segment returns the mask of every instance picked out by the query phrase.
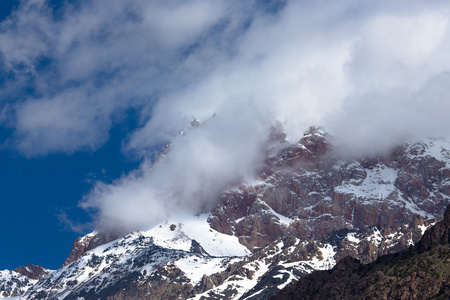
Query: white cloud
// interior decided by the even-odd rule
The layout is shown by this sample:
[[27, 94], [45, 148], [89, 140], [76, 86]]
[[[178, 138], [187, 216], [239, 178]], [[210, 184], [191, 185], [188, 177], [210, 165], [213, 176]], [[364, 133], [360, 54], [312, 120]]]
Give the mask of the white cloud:
[[247, 105], [243, 107], [228, 104], [221, 109], [221, 113], [206, 121], [198, 127], [187, 129], [185, 134], [177, 136], [172, 142], [170, 152], [157, 163], [151, 166], [148, 162], [144, 162], [140, 169], [110, 185], [99, 183], [91, 194], [86, 197], [81, 205], [85, 208], [98, 208], [100, 221], [103, 226], [125, 231], [148, 226], [162, 221], [168, 216], [183, 212], [196, 213], [200, 211], [207, 211], [214, 203], [219, 192], [240, 183], [244, 180], [252, 180], [256, 169], [262, 161], [265, 144], [270, 123], [266, 115]]
[[[3, 120], [16, 128], [15, 146], [27, 155], [42, 155], [53, 152], [71, 152], [85, 149], [94, 150], [106, 141], [115, 116], [132, 107], [140, 110], [140, 127], [133, 131], [123, 146], [125, 151], [138, 153], [146, 157], [155, 146], [168, 142], [195, 117], [205, 123], [201, 127], [173, 140], [171, 151], [163, 162], [152, 167], [146, 161], [140, 169], [110, 185], [99, 184], [83, 203], [84, 207], [98, 208], [102, 224], [123, 223], [127, 229], [146, 226], [162, 219], [177, 209], [196, 211], [214, 202], [217, 193], [231, 184], [252, 176], [261, 158], [270, 126], [276, 119], [284, 124], [289, 140], [296, 141], [310, 125], [322, 125], [334, 135], [337, 148], [349, 153], [364, 155], [385, 151], [405, 138], [449, 134], [450, 120], [444, 115], [450, 108], [449, 90], [450, 52], [449, 4], [445, 1], [342, 1], [338, 3], [327, 1], [290, 1], [276, 13], [261, 9], [262, 2], [224, 1], [115, 1], [96, 0], [69, 7], [56, 19], [43, 4], [36, 10], [26, 3], [0, 26], [0, 49], [3, 68], [14, 75], [0, 95], [4, 99], [31, 85], [36, 91], [14, 105], [15, 109], [2, 110]], [[43, 56], [49, 60], [47, 64], [37, 63]]]
[[[166, 1], [115, 1], [97, 0], [63, 7], [56, 17], [45, 1], [23, 1], [20, 7], [6, 20], [0, 24], [0, 60], [5, 74], [10, 74], [10, 79], [6, 80], [0, 93], [0, 99], [15, 99], [16, 113], [9, 116], [9, 123], [13, 123], [16, 128], [15, 144], [26, 156], [43, 155], [54, 152], [73, 152], [81, 149], [94, 150], [106, 141], [113, 115], [132, 107], [151, 106], [155, 93], [161, 93], [192, 79], [176, 70], [183, 61], [182, 57], [189, 47], [202, 41], [213, 26], [222, 20], [224, 14], [227, 10], [222, 1], [207, 2], [203, 1], [172, 1], [169, 6]], [[29, 95], [30, 87], [34, 92]], [[8, 87], [14, 85], [14, 90]]]
[[[84, 148], [91, 149], [95, 149], [106, 141], [108, 137], [107, 133], [107, 129], [110, 125], [110, 121], [109, 116], [113, 107], [101, 105], [101, 101], [95, 101], [90, 97], [77, 90], [72, 90], [51, 99], [24, 102], [19, 108], [17, 114], [16, 133], [19, 138], [18, 143], [16, 147], [24, 153], [31, 153], [36, 154], [45, 153], [51, 148], [53, 151], [71, 153]], [[100, 97], [94, 100], [100, 100]]]

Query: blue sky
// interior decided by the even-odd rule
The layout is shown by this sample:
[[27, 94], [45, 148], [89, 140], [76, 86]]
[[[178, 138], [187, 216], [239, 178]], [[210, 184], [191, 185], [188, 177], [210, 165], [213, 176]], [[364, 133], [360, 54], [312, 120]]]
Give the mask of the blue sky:
[[[295, 142], [310, 125], [321, 125], [333, 135], [336, 149], [352, 155], [371, 155], [387, 151], [407, 138], [449, 136], [450, 120], [445, 114], [450, 110], [450, 33], [449, 26], [450, 6], [447, 1], [310, 1], [102, 0], [47, 1], [41, 0], [1, 1], [0, 8], [0, 214], [2, 246], [0, 252], [0, 270], [30, 263], [58, 268], [67, 256], [76, 237], [100, 225], [103, 230], [129, 231], [148, 228], [180, 212], [193, 214], [214, 205], [220, 191], [232, 185], [253, 180], [263, 159], [271, 127], [282, 125], [290, 141]], [[161, 147], [171, 141], [171, 152], [159, 164], [151, 165]], [[190, 125], [195, 118], [202, 124], [198, 128]]]
[[[85, 211], [76, 206], [82, 196], [89, 192], [95, 180], [101, 180], [110, 181], [121, 176], [122, 172], [126, 172], [137, 166], [136, 162], [125, 158], [120, 151], [120, 139], [124, 136], [123, 132], [113, 130], [111, 140], [96, 152], [90, 153], [78, 153], [70, 155], [60, 154], [53, 154], [39, 158], [26, 158], [10, 150], [0, 150], [0, 170], [2, 207], [0, 217], [3, 245], [0, 250], [1, 268], [13, 269], [18, 266], [30, 263], [42, 265], [48, 268], [58, 268], [70, 252], [72, 243], [82, 232], [74, 232], [59, 216], [66, 215], [71, 221], [85, 224], [92, 221]], [[86, 232], [91, 226], [79, 229]]]

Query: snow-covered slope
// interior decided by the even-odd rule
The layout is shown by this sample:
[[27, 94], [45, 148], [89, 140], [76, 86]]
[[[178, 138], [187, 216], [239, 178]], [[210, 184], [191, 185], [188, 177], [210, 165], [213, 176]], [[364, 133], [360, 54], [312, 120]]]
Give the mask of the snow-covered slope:
[[236, 237], [222, 234], [210, 228], [206, 214], [198, 217], [183, 217], [179, 223], [165, 222], [145, 231], [134, 232], [128, 235], [97, 247], [85, 253], [78, 259], [43, 279], [23, 294], [23, 299], [89, 299], [96, 298], [103, 299], [109, 296], [119, 297], [127, 299], [162, 299], [176, 297], [183, 299], [265, 299], [274, 294], [290, 283], [315, 270], [329, 269], [335, 265], [338, 258], [367, 247], [372, 253], [398, 245], [402, 239], [406, 245], [413, 236], [412, 230], [420, 232], [431, 224], [425, 224], [404, 226], [402, 234], [398, 228], [369, 228], [363, 232], [338, 233], [325, 242], [288, 236], [281, 237], [272, 243], [252, 253], [239, 243]]
[[239, 242], [237, 237], [224, 234], [212, 229], [207, 221], [209, 214], [203, 214], [195, 217], [187, 215], [180, 216], [175, 220], [169, 220], [162, 224], [160, 224], [145, 232], [145, 234], [153, 237], [155, 244], [167, 248], [189, 251], [192, 246], [192, 239], [201, 245], [208, 255], [219, 257], [224, 256], [245, 256], [251, 252]]
[[41, 279], [49, 275], [52, 271], [39, 266], [31, 265], [23, 267], [19, 267], [14, 270], [6, 270], [0, 271], [0, 298], [6, 298], [10, 299], [14, 297], [18, 297], [26, 291], [33, 286]]
[[65, 266], [37, 284], [34, 288], [27, 292], [24, 297], [33, 299], [48, 298], [70, 298], [76, 294], [86, 298], [91, 295], [114, 291], [122, 284], [131, 280], [136, 284], [147, 280], [170, 281], [170, 277], [163, 274], [169, 269], [173, 273], [175, 269], [183, 275], [176, 278], [180, 283], [194, 285], [198, 284], [204, 275], [208, 275], [222, 271], [238, 257], [247, 255], [250, 253], [235, 237], [222, 234], [210, 228], [205, 214], [197, 217], [181, 217], [177, 223], [167, 222], [158, 225], [147, 231], [138, 231], [97, 247], [87, 252], [74, 262]]
[[[279, 241], [253, 254], [238, 242], [236, 237], [225, 235], [211, 229], [207, 221], [207, 216], [203, 215], [199, 217], [183, 218], [183, 222], [160, 224], [147, 231], [135, 232], [89, 251], [74, 262], [60, 269], [38, 283], [22, 296], [27, 299], [76, 299], [81, 296], [88, 300], [91, 296], [114, 295], [122, 291], [117, 287], [135, 285], [140, 289], [150, 287], [153, 296], [158, 289], [162, 292], [158, 296], [165, 297], [164, 291], [167, 285], [171, 285], [171, 289], [178, 287], [181, 298], [186, 298], [191, 295], [197, 298], [223, 296], [230, 295], [234, 298], [240, 297], [256, 286], [275, 266], [279, 270], [280, 288], [315, 269], [326, 269], [332, 267], [335, 263], [334, 257], [335, 251], [329, 243], [318, 246], [313, 242], [300, 241], [294, 238]], [[293, 253], [301, 250], [304, 254], [299, 260], [292, 260]], [[312, 247], [313, 252], [304, 251], [308, 247]]]
[[7, 270], [0, 271], [0, 291], [1, 289], [0, 298], [18, 296], [31, 287], [38, 281], [36, 280], [32, 280], [27, 277], [20, 274], [14, 271]]

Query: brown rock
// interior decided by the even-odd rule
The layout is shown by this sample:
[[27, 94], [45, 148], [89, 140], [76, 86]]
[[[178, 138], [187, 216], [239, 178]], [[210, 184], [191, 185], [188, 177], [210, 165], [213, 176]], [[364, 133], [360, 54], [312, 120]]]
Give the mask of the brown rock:
[[73, 249], [68, 257], [65, 261], [63, 265], [64, 266], [74, 261], [80, 257], [86, 252], [96, 247], [114, 240], [121, 236], [117, 233], [105, 232], [99, 233], [95, 232], [82, 237], [77, 238], [73, 244]]
[[50, 271], [41, 266], [29, 264], [25, 267], [21, 266], [13, 270], [16, 272], [31, 279], [38, 280], [47, 277], [50, 273]]

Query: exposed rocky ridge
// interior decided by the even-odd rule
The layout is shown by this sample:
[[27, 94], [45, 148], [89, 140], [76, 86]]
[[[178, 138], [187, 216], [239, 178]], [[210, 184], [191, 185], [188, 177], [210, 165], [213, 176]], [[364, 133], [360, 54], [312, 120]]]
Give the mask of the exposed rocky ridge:
[[[139, 238], [130, 240], [135, 248], [124, 255], [119, 255], [114, 251], [121, 247], [116, 244], [106, 251], [109, 253], [105, 256], [94, 254], [82, 257], [82, 262], [75, 263], [71, 267], [63, 268], [61, 272], [53, 277], [39, 282], [39, 288], [28, 291], [24, 296], [29, 299], [77, 299], [81, 298], [90, 299], [94, 297], [98, 299], [121, 297], [124, 288], [129, 299], [148, 299], [148, 293], [151, 288], [153, 299], [161, 299], [188, 294], [192, 288], [187, 278], [182, 274], [180, 270], [170, 263], [175, 260], [186, 258], [186, 252], [163, 248], [153, 244], [152, 238]], [[141, 272], [134, 271], [150, 264], [152, 268], [149, 276], [145, 276], [145, 269]], [[89, 279], [84, 281], [78, 278], [88, 275]], [[106, 269], [101, 267], [101, 263], [109, 265]], [[176, 286], [180, 286], [179, 291]], [[86, 274], [87, 270], [91, 271]]]
[[118, 238], [119, 238], [120, 234], [112, 232], [103, 232], [105, 231], [100, 232], [94, 231], [94, 232], [86, 235], [82, 237], [78, 237], [73, 244], [73, 248], [69, 256], [65, 261], [63, 265], [64, 266], [74, 261], [80, 257], [86, 252], [99, 246], [105, 244]]
[[24, 267], [22, 266], [15, 269], [13, 270], [16, 272], [31, 279], [38, 280], [39, 280], [48, 276], [52, 271], [49, 270], [41, 266], [29, 264], [28, 265]]
[[[187, 298], [197, 293], [194, 286], [200, 282], [201, 275], [194, 274], [196, 266], [200, 266], [202, 274], [224, 269], [235, 258], [231, 256], [218, 257], [209, 255], [196, 240], [189, 239], [182, 229], [184, 224], [179, 224], [176, 231], [172, 231], [169, 224], [162, 224], [153, 231], [147, 232], [136, 232], [96, 248], [83, 254], [80, 258], [58, 270], [49, 277], [41, 281], [23, 295], [24, 299], [73, 299], [84, 298], [89, 299], [93, 297], [100, 299], [125, 299], [170, 299], [176, 297]], [[153, 236], [167, 236], [168, 232], [173, 233], [171, 241], [155, 240]], [[221, 235], [212, 233], [219, 242]], [[186, 266], [194, 270], [190, 273], [186, 270]], [[169, 246], [160, 246], [169, 242]], [[224, 243], [229, 240], [225, 239]]]
[[381, 257], [371, 264], [363, 265], [358, 261], [348, 256], [342, 259], [331, 271], [317, 271], [294, 284], [286, 287], [276, 296], [272, 297], [273, 300], [282, 299], [298, 299], [300, 294], [302, 299], [450, 299], [450, 206], [446, 210], [444, 220], [438, 223], [426, 231], [420, 242], [406, 250], [393, 254]]
[[24, 267], [19, 267], [13, 270], [6, 270], [0, 271], [0, 298], [9, 297], [14, 297], [19, 296], [38, 282], [38, 280], [42, 279], [50, 275], [52, 271], [36, 265], [29, 264]]

